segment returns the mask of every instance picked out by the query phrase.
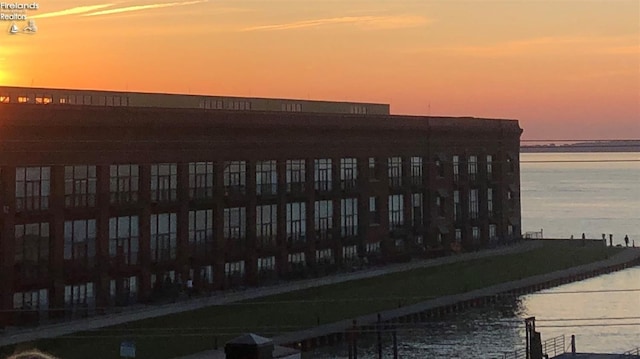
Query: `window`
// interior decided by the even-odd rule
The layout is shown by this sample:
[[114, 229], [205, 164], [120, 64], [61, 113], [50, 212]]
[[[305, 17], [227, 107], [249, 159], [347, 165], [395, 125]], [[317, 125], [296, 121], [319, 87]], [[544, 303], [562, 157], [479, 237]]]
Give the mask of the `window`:
[[352, 105], [350, 111], [351, 114], [367, 114], [367, 108], [364, 106], [360, 106]]
[[388, 174], [391, 187], [400, 187], [402, 184], [402, 157], [392, 157], [388, 159]]
[[299, 253], [294, 253], [288, 254], [288, 262], [292, 264], [304, 264], [305, 262], [305, 253], [303, 252], [297, 252]]
[[38, 104], [48, 104], [52, 103], [52, 97], [48, 95], [36, 95], [35, 99], [35, 103]]
[[314, 186], [316, 191], [330, 191], [332, 188], [332, 159], [316, 159], [314, 162]]
[[96, 253], [96, 220], [91, 219], [87, 220], [64, 221], [64, 259], [67, 260], [80, 261], [85, 263], [89, 266], [92, 266], [94, 262]]
[[379, 202], [377, 197], [369, 197], [369, 211], [370, 225], [376, 225], [380, 224], [380, 215], [379, 206], [378, 202]]
[[239, 261], [235, 262], [226, 262], [225, 265], [225, 276], [228, 278], [240, 278], [244, 277], [245, 273], [245, 262], [243, 261]]
[[348, 260], [353, 260], [357, 258], [358, 256], [357, 245], [353, 245], [349, 246], [343, 246], [342, 249], [343, 255], [343, 259]]
[[512, 174], [513, 173], [516, 171], [516, 163], [515, 159], [513, 155], [508, 155], [507, 158], [507, 169], [508, 173]]
[[300, 193], [305, 191], [305, 160], [286, 160], [286, 176], [287, 192], [290, 193], [294, 192], [296, 193]]
[[423, 224], [423, 193], [413, 193], [412, 196], [412, 213], [413, 225], [414, 227], [419, 226]]
[[378, 161], [377, 159], [373, 157], [369, 157], [368, 159], [369, 177], [371, 180], [379, 179], [379, 166]]
[[228, 161], [224, 163], [224, 182], [226, 196], [232, 193], [245, 194], [246, 178], [246, 165], [245, 161]]
[[316, 239], [322, 241], [331, 239], [331, 236], [333, 219], [332, 200], [325, 200], [323, 201], [315, 201], [314, 221], [316, 234]]
[[163, 213], [161, 214], [152, 214], [150, 223], [151, 229], [150, 249], [151, 253], [151, 260], [154, 262], [164, 262], [176, 259], [177, 241], [177, 213]]
[[85, 308], [89, 306], [93, 306], [95, 304], [95, 300], [94, 283], [80, 283], [82, 284], [68, 285], [65, 286], [65, 299], [64, 297], [65, 308], [69, 309], [78, 308]]
[[476, 189], [471, 189], [469, 192], [469, 214], [471, 219], [477, 219], [478, 217], [479, 211], [478, 196], [478, 190]]
[[94, 207], [96, 203], [96, 166], [65, 166], [65, 205], [67, 208], [74, 207]]
[[468, 166], [469, 180], [474, 181], [476, 180], [476, 178], [478, 170], [478, 163], [477, 156], [474, 155], [470, 155], [468, 159]]
[[16, 211], [47, 210], [49, 206], [50, 184], [50, 167], [18, 167], [16, 170]]
[[18, 96], [18, 103], [28, 103], [30, 100], [28, 96]]
[[0, 95], [0, 103], [8, 103], [12, 102], [10, 100], [10, 96], [8, 95]]
[[401, 228], [404, 224], [404, 219], [403, 210], [404, 206], [403, 195], [390, 195], [388, 199], [389, 223], [389, 230], [392, 231], [396, 229]]
[[269, 256], [271, 257], [266, 257], [258, 258], [257, 263], [257, 267], [259, 272], [264, 271], [274, 271], [275, 269], [275, 256]]
[[302, 106], [301, 104], [291, 103], [286, 103], [281, 105], [281, 110], [287, 112], [301, 112], [302, 110]]
[[[213, 274], [213, 265], [206, 265], [204, 266], [200, 266], [195, 269], [190, 269], [190, 277], [196, 282], [200, 284], [213, 284], [214, 275]], [[197, 277], [196, 275], [197, 272]]]
[[491, 155], [487, 155], [486, 158], [486, 163], [487, 179], [490, 180], [493, 178], [493, 156]]
[[472, 238], [474, 243], [475, 243], [479, 242], [480, 238], [480, 231], [479, 227], [474, 226], [473, 228], [472, 226]]
[[489, 227], [489, 240], [491, 243], [495, 243], [497, 240], [497, 226], [494, 224], [490, 224]]
[[459, 157], [458, 155], [454, 155], [453, 158], [453, 171], [454, 181], [457, 182], [459, 181], [459, 174], [460, 176], [459, 167]]
[[356, 184], [357, 174], [357, 158], [342, 158], [340, 161], [340, 172], [341, 188], [344, 190], [355, 188]]
[[160, 201], [164, 202], [169, 201], [175, 201], [177, 198], [177, 165], [174, 163], [165, 163], [161, 164], [155, 164], [151, 166], [151, 201]]
[[436, 206], [437, 212], [439, 217], [444, 217], [445, 215], [445, 197], [440, 194], [438, 194], [435, 199], [436, 199]]
[[138, 288], [137, 283], [137, 276], [125, 277], [127, 278], [114, 279], [110, 280], [110, 298], [118, 303], [134, 303], [137, 298], [137, 292]]
[[47, 289], [36, 289], [36, 290], [25, 292], [20, 292], [14, 293], [13, 298], [13, 309], [33, 310], [37, 310], [41, 311], [49, 309], [48, 293], [49, 294]]
[[510, 237], [508, 238], [512, 238], [514, 234], [514, 226], [510, 224], [507, 227], [507, 235]]
[[444, 177], [445, 174], [445, 170], [442, 161], [438, 158], [436, 158], [434, 163], [437, 176], [441, 178]]
[[248, 101], [231, 101], [227, 102], [227, 109], [238, 110], [250, 110], [251, 108], [251, 103]]
[[358, 211], [357, 198], [347, 198], [345, 199], [341, 199], [341, 235], [344, 239], [344, 237], [352, 237], [358, 235]]
[[30, 224], [22, 224], [14, 226], [15, 234], [15, 263], [20, 264], [41, 265], [49, 262], [50, 239], [49, 228], [49, 223], [32, 223]]
[[190, 199], [209, 199], [213, 197], [214, 189], [214, 166], [213, 162], [189, 162], [189, 195]]
[[459, 243], [462, 242], [462, 230], [460, 228], [456, 228], [455, 231], [455, 242]]
[[333, 260], [333, 253], [331, 249], [322, 249], [320, 250], [316, 250], [316, 263], [321, 264], [327, 264], [332, 262]]
[[139, 222], [137, 216], [124, 216], [122, 217], [113, 217], [109, 219], [109, 253], [111, 258], [115, 258], [119, 262], [129, 265], [136, 265], [138, 261], [139, 241]]
[[119, 96], [106, 96], [105, 101], [105, 105], [108, 106], [121, 106], [121, 97]]
[[493, 190], [492, 188], [488, 188], [487, 191], [487, 208], [488, 216], [491, 217], [494, 215], [493, 202]]
[[293, 242], [302, 241], [306, 241], [306, 212], [305, 203], [302, 202], [298, 203], [286, 203], [286, 231], [287, 239], [289, 243]]
[[460, 191], [458, 190], [454, 190], [453, 194], [454, 206], [454, 221], [457, 221], [461, 219], [461, 214]]
[[410, 161], [411, 167], [411, 181], [413, 186], [421, 187], [423, 183], [423, 161], [422, 157], [411, 157]]
[[366, 253], [369, 254], [375, 253], [379, 253], [381, 249], [379, 240], [378, 242], [370, 243], [366, 243]]
[[262, 205], [256, 207], [256, 234], [259, 245], [272, 245], [276, 243], [277, 235], [277, 205], [273, 204], [271, 205]]
[[214, 237], [213, 214], [213, 209], [208, 209], [206, 210], [199, 210], [189, 211], [189, 241], [191, 252], [191, 256], [204, 257], [209, 257], [213, 255], [214, 247]]
[[139, 173], [139, 165], [110, 165], [110, 202], [113, 204], [118, 204], [133, 203], [138, 201]]
[[277, 179], [276, 160], [271, 160], [269, 161], [258, 161], [256, 164], [256, 193], [259, 195], [273, 195], [277, 193]]
[[224, 101], [221, 99], [210, 99], [206, 100], [203, 100], [204, 104], [203, 104], [205, 109], [224, 109]]
[[238, 207], [234, 208], [224, 208], [224, 227], [223, 231], [225, 240], [242, 240], [246, 238], [246, 207]]

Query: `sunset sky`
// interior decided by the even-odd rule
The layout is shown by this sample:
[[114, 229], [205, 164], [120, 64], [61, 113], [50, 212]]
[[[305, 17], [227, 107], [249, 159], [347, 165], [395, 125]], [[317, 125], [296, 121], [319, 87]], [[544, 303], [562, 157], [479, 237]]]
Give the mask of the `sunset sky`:
[[525, 139], [640, 139], [640, 0], [493, 1], [363, 0], [146, 1], [92, 0], [46, 0], [38, 2], [40, 10], [27, 12], [39, 29], [35, 35], [7, 33], [11, 22], [1, 21], [7, 30], [0, 37], [0, 85], [96, 89], [356, 101], [391, 103], [392, 113], [507, 118], [520, 119]]

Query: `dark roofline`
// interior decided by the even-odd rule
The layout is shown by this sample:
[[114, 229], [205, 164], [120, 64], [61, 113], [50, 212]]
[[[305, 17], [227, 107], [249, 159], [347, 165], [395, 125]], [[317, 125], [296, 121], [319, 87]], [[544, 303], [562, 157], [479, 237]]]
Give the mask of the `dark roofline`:
[[460, 130], [468, 131], [474, 129], [480, 132], [522, 132], [517, 120], [505, 119], [492, 119], [468, 117], [436, 117], [405, 115], [370, 115], [260, 111], [244, 111], [226, 110], [206, 111], [201, 109], [181, 108], [135, 107], [106, 107], [79, 105], [69, 105], [3, 104], [5, 119], [0, 126], [40, 126], [48, 124], [52, 126], [79, 126], [86, 125], [98, 127], [125, 126], [135, 127], [139, 126], [154, 127], [205, 127], [220, 126], [225, 128], [280, 129], [309, 129], [382, 130], [413, 130], [424, 131], [433, 130], [454, 132]]

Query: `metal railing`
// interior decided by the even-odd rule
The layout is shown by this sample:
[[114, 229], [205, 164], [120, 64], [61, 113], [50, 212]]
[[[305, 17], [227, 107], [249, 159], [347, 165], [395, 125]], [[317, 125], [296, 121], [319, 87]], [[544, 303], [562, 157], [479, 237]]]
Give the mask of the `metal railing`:
[[640, 356], [640, 347], [637, 347], [633, 349], [623, 353], [622, 355], [625, 356]]
[[[542, 344], [542, 352], [552, 357], [565, 353], [565, 335], [560, 336], [556, 337], [545, 340]], [[512, 352], [508, 352], [503, 354], [503, 359], [526, 359], [527, 355], [526, 348], [521, 348]]]
[[525, 232], [524, 237], [524, 238], [529, 239], [543, 239], [543, 231], [542, 229], [539, 231], [533, 231]]
[[560, 336], [556, 337], [545, 340], [542, 344], [543, 353], [553, 357], [566, 352], [565, 348], [565, 335]]

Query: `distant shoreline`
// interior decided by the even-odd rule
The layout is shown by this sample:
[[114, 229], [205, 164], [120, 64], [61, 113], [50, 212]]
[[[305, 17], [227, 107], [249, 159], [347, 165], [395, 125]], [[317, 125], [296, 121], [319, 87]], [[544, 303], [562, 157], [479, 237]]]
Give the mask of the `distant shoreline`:
[[554, 144], [536, 145], [525, 145], [521, 146], [521, 152], [525, 153], [548, 152], [640, 152], [640, 141], [632, 140], [628, 141], [616, 141], [586, 142], [581, 142], [570, 144], [566, 144], [558, 145]]

